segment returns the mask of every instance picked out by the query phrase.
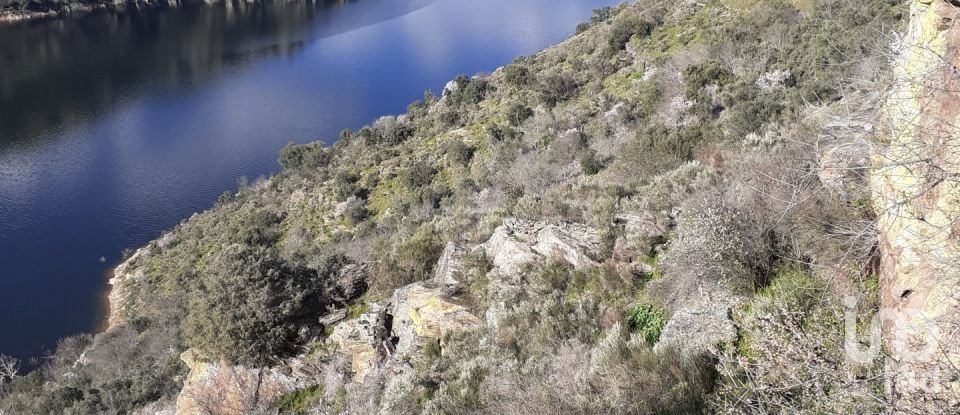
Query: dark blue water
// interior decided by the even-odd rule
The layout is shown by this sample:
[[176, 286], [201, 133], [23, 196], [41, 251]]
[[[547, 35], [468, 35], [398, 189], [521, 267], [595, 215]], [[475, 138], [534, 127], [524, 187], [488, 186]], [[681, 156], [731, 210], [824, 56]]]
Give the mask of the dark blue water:
[[270, 4], [240, 8], [194, 8], [120, 15], [104, 14], [0, 28], [0, 352], [22, 357], [39, 355], [61, 336], [94, 329], [100, 321], [108, 270], [120, 260], [122, 249], [140, 246], [195, 212], [209, 208], [223, 190], [236, 188], [238, 178], [276, 173], [278, 150], [288, 142], [328, 141], [345, 128], [358, 128], [381, 115], [401, 113], [428, 88], [437, 91], [456, 74], [490, 71], [519, 55], [530, 54], [566, 38], [597, 7], [616, 3], [608, 0], [359, 0], [342, 2]]

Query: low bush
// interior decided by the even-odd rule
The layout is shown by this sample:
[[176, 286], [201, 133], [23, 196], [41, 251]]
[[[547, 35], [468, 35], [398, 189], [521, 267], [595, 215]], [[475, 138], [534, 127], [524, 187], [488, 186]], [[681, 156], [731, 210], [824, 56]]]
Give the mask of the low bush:
[[438, 236], [432, 226], [424, 225], [418, 229], [410, 236], [400, 241], [393, 247], [386, 246], [380, 247], [373, 253], [378, 259], [376, 269], [376, 278], [374, 282], [374, 288], [381, 293], [389, 293], [394, 289], [413, 282], [426, 280], [432, 277], [433, 268], [443, 250], [443, 246]]
[[629, 328], [631, 332], [637, 332], [651, 345], [655, 344], [659, 338], [663, 328], [666, 323], [666, 319], [662, 311], [649, 304], [638, 304], [627, 313], [626, 324]]
[[596, 174], [602, 170], [604, 166], [603, 162], [597, 157], [596, 150], [588, 149], [580, 152], [579, 160], [581, 171], [586, 175], [592, 175]]
[[481, 77], [469, 78], [463, 75], [455, 79], [456, 86], [451, 92], [448, 97], [448, 103], [451, 108], [460, 108], [466, 105], [475, 105], [482, 101], [488, 94], [492, 92], [493, 88], [490, 82], [487, 78]]
[[624, 152], [623, 158], [630, 160], [635, 160], [633, 167], [635, 173], [642, 176], [647, 177], [667, 171], [693, 159], [696, 150], [705, 142], [710, 141], [715, 132], [708, 126], [694, 126], [672, 129], [657, 123], [656, 125], [637, 131], [636, 140], [628, 144]]
[[509, 121], [512, 126], [518, 126], [528, 119], [534, 115], [534, 111], [529, 107], [525, 105], [521, 104], [515, 104], [511, 105], [507, 111], [507, 117]]
[[558, 75], [550, 75], [545, 77], [540, 84], [539, 89], [540, 100], [548, 107], [554, 107], [559, 103], [567, 100], [573, 97], [576, 93], [579, 86], [577, 82], [571, 74], [560, 74]]
[[297, 169], [316, 169], [324, 166], [329, 162], [330, 154], [321, 142], [300, 145], [289, 144], [282, 149], [280, 153], [279, 163], [283, 168], [288, 170]]
[[297, 415], [310, 413], [310, 410], [321, 401], [324, 391], [323, 385], [316, 385], [291, 392], [281, 396], [278, 403], [280, 414], [289, 415]]
[[349, 197], [357, 195], [359, 189], [357, 182], [359, 179], [359, 175], [349, 170], [338, 170], [334, 178], [334, 195], [338, 201], [346, 201]]
[[736, 348], [721, 353], [718, 367], [721, 377], [718, 390], [711, 403], [715, 411], [726, 413], [883, 413], [883, 358], [871, 364], [861, 365], [849, 359], [844, 346], [843, 306], [825, 282], [801, 268], [789, 267], [775, 270], [770, 286], [761, 291], [749, 304], [735, 313], [742, 337]]
[[522, 88], [532, 84], [534, 82], [535, 78], [526, 65], [520, 62], [514, 62], [514, 63], [503, 68], [503, 72], [504, 80], [511, 85], [518, 88]]

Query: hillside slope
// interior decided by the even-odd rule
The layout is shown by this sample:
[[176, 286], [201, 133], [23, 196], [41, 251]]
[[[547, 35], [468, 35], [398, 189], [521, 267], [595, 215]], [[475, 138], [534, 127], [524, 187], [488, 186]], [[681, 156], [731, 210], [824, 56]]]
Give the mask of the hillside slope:
[[456, 78], [437, 96], [428, 92], [403, 115], [384, 117], [358, 131], [345, 131], [331, 148], [318, 143], [287, 147], [279, 157], [285, 171], [224, 194], [215, 208], [193, 216], [131, 256], [115, 273], [109, 330], [97, 335], [66, 338], [42, 369], [3, 385], [0, 408], [14, 414], [157, 413], [198, 414], [293, 413], [679, 413], [881, 413], [885, 406], [882, 359], [852, 362], [845, 353], [844, 316], [854, 307], [864, 327], [879, 306], [875, 258], [876, 231], [866, 172], [888, 68], [886, 37], [906, 15], [899, 1], [883, 0], [869, 6], [843, 0], [779, 2], [644, 0], [598, 11], [568, 41], [483, 76]]

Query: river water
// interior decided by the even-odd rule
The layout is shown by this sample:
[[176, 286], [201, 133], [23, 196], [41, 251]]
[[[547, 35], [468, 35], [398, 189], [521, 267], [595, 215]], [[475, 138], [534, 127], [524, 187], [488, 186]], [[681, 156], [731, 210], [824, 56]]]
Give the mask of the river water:
[[95, 329], [101, 316], [107, 275], [125, 249], [140, 246], [195, 212], [209, 208], [223, 191], [236, 188], [239, 177], [253, 178], [278, 171], [277, 152], [287, 143], [334, 139], [343, 128], [359, 128], [381, 115], [401, 113], [428, 88], [437, 91], [455, 75], [489, 72], [520, 55], [530, 54], [565, 39], [595, 8], [616, 3], [610, 0], [358, 0], [350, 1], [278, 3], [233, 7], [190, 7], [174, 10], [108, 13], [0, 27], [0, 353], [22, 357], [39, 356], [62, 336]]

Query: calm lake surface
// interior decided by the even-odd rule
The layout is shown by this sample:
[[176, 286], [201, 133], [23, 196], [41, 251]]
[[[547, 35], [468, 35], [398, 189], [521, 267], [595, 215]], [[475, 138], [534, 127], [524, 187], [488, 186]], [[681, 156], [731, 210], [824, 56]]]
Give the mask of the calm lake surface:
[[95, 329], [101, 317], [107, 276], [125, 248], [137, 248], [193, 213], [210, 208], [222, 191], [236, 188], [239, 177], [253, 178], [278, 171], [277, 152], [287, 143], [334, 139], [343, 128], [359, 128], [381, 115], [401, 113], [428, 88], [438, 92], [454, 75], [485, 72], [563, 40], [596, 8], [617, 3], [610, 0], [361, 0], [318, 3], [307, 2], [234, 7], [191, 8], [123, 14], [101, 14], [0, 28], [0, 353], [24, 357], [39, 355], [63, 336]]

